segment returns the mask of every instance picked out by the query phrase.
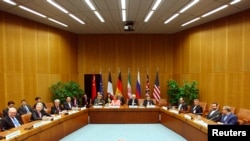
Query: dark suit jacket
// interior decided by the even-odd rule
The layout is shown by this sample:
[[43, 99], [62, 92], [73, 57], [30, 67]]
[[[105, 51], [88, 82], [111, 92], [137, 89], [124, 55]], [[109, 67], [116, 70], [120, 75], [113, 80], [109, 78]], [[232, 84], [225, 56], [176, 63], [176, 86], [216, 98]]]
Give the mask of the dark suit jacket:
[[[132, 105], [133, 99], [130, 99], [129, 98], [128, 105], [131, 105], [134, 106]], [[134, 99], [134, 105], [138, 105], [138, 99]]]
[[149, 105], [155, 105], [152, 99], [148, 100], [145, 99], [143, 103], [143, 104], [146, 108], [148, 101], [149, 103]]
[[[15, 127], [15, 126], [10, 117], [8, 116], [7, 116], [3, 118], [2, 121], [2, 130], [7, 130]], [[21, 126], [23, 124], [21, 120], [20, 116], [17, 115], [16, 118], [18, 121]]]
[[218, 110], [217, 110], [211, 115], [210, 115], [213, 110], [212, 110], [208, 112], [207, 119], [217, 122], [219, 122], [221, 120], [221, 116], [222, 116], [220, 111]]
[[221, 122], [227, 125], [236, 125], [238, 122], [238, 118], [235, 114], [231, 113], [228, 115], [227, 116], [226, 121], [225, 118], [226, 115], [222, 115], [221, 120]]
[[7, 108], [3, 110], [2, 113], [3, 117], [4, 117], [8, 116], [8, 112], [9, 108]]
[[42, 117], [45, 116], [52, 116], [50, 114], [46, 113], [46, 111], [45, 110], [41, 110], [41, 115], [42, 113], [41, 118], [39, 115], [37, 111], [35, 110], [32, 112], [31, 119], [29, 120], [33, 121], [38, 120], [42, 120]]
[[73, 98], [72, 101], [73, 107], [76, 107], [80, 105], [79, 100], [77, 99], [75, 99], [76, 101], [76, 105], [74, 100]]
[[[20, 106], [17, 111], [20, 115], [27, 114], [27, 112], [24, 106]], [[32, 112], [32, 108], [28, 105], [26, 105], [30, 112]]]
[[203, 108], [199, 105], [198, 104], [194, 110], [194, 107], [196, 106], [193, 105], [190, 110], [191, 113], [198, 115], [202, 115], [203, 113]]
[[74, 103], [70, 102], [71, 107], [68, 106], [70, 105], [66, 102], [64, 102], [63, 106], [64, 104], [64, 109], [67, 110], [72, 110], [73, 104]]
[[55, 106], [52, 106], [51, 109], [51, 114], [60, 114], [58, 113], [64, 110], [63, 106], [60, 105], [58, 110]]
[[[180, 110], [182, 112], [183, 111], [187, 111], [188, 110], [188, 106], [187, 103], [182, 103]], [[179, 104], [177, 108], [179, 108], [180, 104]]]
[[90, 103], [90, 100], [87, 96], [87, 101], [83, 96], [82, 101], [82, 106], [85, 107], [83, 106], [89, 107]]

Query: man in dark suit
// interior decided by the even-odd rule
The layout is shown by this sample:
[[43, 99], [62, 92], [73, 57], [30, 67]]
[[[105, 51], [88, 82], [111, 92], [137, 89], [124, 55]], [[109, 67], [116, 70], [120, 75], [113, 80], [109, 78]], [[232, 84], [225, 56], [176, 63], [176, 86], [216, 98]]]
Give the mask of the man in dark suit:
[[4, 117], [8, 116], [8, 112], [9, 108], [11, 108], [15, 106], [15, 105], [14, 101], [8, 101], [7, 105], [9, 106], [5, 109], [4, 108], [2, 115], [3, 113], [3, 117]]
[[76, 96], [73, 96], [72, 103], [73, 103], [73, 107], [78, 107], [80, 105], [79, 102], [79, 101]]
[[199, 99], [194, 99], [194, 103], [190, 110], [191, 113], [198, 115], [202, 115], [203, 113], [203, 109], [199, 104]]
[[66, 100], [63, 105], [64, 105], [64, 109], [67, 110], [72, 110], [73, 104], [71, 100], [71, 97], [67, 97]]
[[184, 98], [180, 97], [182, 98], [179, 98], [179, 100], [178, 111], [182, 113], [186, 113], [188, 109], [187, 104], [187, 102], [186, 104]]
[[29, 120], [33, 121], [38, 120], [42, 120], [44, 116], [50, 117], [51, 115], [47, 113], [46, 112], [43, 107], [43, 104], [41, 103], [37, 103], [36, 106], [35, 110], [32, 112], [31, 119]]
[[59, 99], [55, 99], [54, 102], [54, 106], [51, 107], [51, 114], [58, 114], [64, 110], [63, 106], [60, 104], [60, 100]]
[[83, 107], [87, 107], [87, 109], [90, 105], [90, 97], [89, 99], [85, 93], [82, 98], [82, 105]]
[[16, 108], [12, 107], [10, 109], [9, 107], [8, 114], [8, 115], [2, 119], [2, 130], [6, 130], [16, 127], [21, 126], [23, 124], [20, 117], [17, 113], [17, 112]]
[[222, 112], [222, 114], [221, 121], [216, 123], [219, 123], [217, 124], [230, 125], [237, 125], [238, 123], [238, 117], [234, 114], [231, 112], [231, 107], [229, 106], [224, 106]]
[[129, 99], [128, 104], [130, 106], [138, 106], [138, 99], [136, 99], [136, 95], [134, 94], [132, 94], [131, 97], [131, 99]]
[[33, 112], [32, 111], [32, 110], [31, 106], [27, 104], [25, 99], [24, 99], [22, 100], [21, 101], [21, 105], [18, 109], [17, 112], [21, 115], [25, 114]]
[[143, 105], [146, 107], [150, 105], [155, 105], [155, 104], [151, 98], [150, 100], [150, 96], [147, 94], [146, 93], [146, 98], [143, 102]]
[[207, 119], [217, 122], [219, 122], [221, 119], [221, 113], [218, 108], [218, 103], [215, 102], [211, 104], [211, 110], [208, 112]]

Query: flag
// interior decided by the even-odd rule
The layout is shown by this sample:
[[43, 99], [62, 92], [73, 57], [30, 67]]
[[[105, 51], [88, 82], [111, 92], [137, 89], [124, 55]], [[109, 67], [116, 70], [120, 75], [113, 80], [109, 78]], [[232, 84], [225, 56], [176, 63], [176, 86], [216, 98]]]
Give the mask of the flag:
[[121, 72], [119, 72], [117, 83], [116, 90], [116, 94], [120, 93], [121, 95], [122, 93], [122, 83]]
[[96, 84], [95, 75], [93, 73], [92, 86], [92, 99], [93, 101], [96, 97]]
[[107, 93], [111, 93], [109, 94], [114, 95], [112, 82], [111, 73], [109, 72], [108, 80]]
[[99, 90], [100, 94], [104, 95], [102, 94], [104, 94], [103, 91], [103, 85], [102, 78], [102, 74], [100, 72], [100, 81]]
[[146, 84], [145, 91], [146, 89], [145, 94], [151, 95], [150, 94], [149, 81], [149, 77], [147, 73], [146, 82]]
[[127, 95], [130, 100], [132, 94], [131, 91], [131, 84], [130, 71], [128, 74], [128, 78], [127, 91]]
[[136, 97], [139, 98], [140, 98], [141, 94], [140, 81], [140, 75], [138, 70], [137, 80], [136, 85]]
[[157, 102], [159, 102], [160, 98], [161, 100], [160, 93], [160, 87], [159, 83], [158, 72], [157, 72], [154, 86], [153, 95]]

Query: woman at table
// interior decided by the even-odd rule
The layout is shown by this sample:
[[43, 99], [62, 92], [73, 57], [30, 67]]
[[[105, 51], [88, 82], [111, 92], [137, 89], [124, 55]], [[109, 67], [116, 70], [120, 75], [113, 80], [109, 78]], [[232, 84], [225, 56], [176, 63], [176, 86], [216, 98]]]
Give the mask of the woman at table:
[[39, 120], [43, 120], [41, 119], [45, 116], [51, 117], [51, 115], [47, 113], [46, 112], [43, 108], [43, 104], [41, 103], [37, 103], [35, 109], [32, 113], [31, 117], [31, 121]]
[[109, 93], [107, 93], [107, 97], [105, 99], [105, 104], [111, 104], [112, 100], [113, 99], [111, 94]]
[[120, 106], [121, 105], [121, 101], [119, 100], [117, 95], [115, 96], [114, 97], [111, 103], [111, 106]]

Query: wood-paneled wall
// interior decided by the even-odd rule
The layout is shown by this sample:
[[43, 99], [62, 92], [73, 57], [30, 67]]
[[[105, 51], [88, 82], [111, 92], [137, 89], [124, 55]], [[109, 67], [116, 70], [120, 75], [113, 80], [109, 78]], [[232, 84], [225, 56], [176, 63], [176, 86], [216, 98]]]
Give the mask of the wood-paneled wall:
[[34, 98], [39, 95], [45, 103], [51, 101], [51, 96], [49, 92], [50, 85], [59, 81], [66, 81], [73, 80], [78, 82], [77, 45], [77, 35], [63, 31], [41, 24], [6, 13], [0, 12], [0, 109], [7, 107], [8, 100], [12, 100], [16, 103], [16, 107], [19, 107], [21, 99], [26, 99], [28, 103], [34, 105]]
[[224, 18], [177, 34], [173, 37], [175, 40], [173, 53], [174, 51], [173, 78], [177, 80], [181, 83], [184, 80], [198, 80], [200, 91], [200, 100], [210, 103], [216, 100], [221, 105], [227, 105], [234, 106], [237, 108], [246, 108], [250, 109], [250, 104], [249, 100], [250, 92], [250, 23], [250, 10], [249, 10]]
[[166, 81], [172, 77], [173, 55], [172, 44], [171, 37], [167, 35], [156, 35], [148, 34], [150, 35], [130, 34], [118, 34], [112, 35], [79, 35], [78, 40], [78, 54], [79, 82], [83, 82], [85, 73], [88, 74], [96, 73], [102, 72], [105, 94], [107, 90], [108, 74], [110, 68], [113, 86], [115, 92], [119, 69], [122, 75], [123, 93], [124, 97], [127, 98], [127, 91], [128, 69], [129, 68], [131, 73], [132, 93], [135, 93], [136, 88], [136, 84], [138, 69], [139, 67], [141, 87], [142, 97], [146, 96], [145, 95], [146, 75], [148, 70], [150, 85], [151, 96], [152, 95], [154, 82], [155, 80], [157, 69], [158, 69], [159, 75], [161, 94], [162, 98], [166, 97]]

